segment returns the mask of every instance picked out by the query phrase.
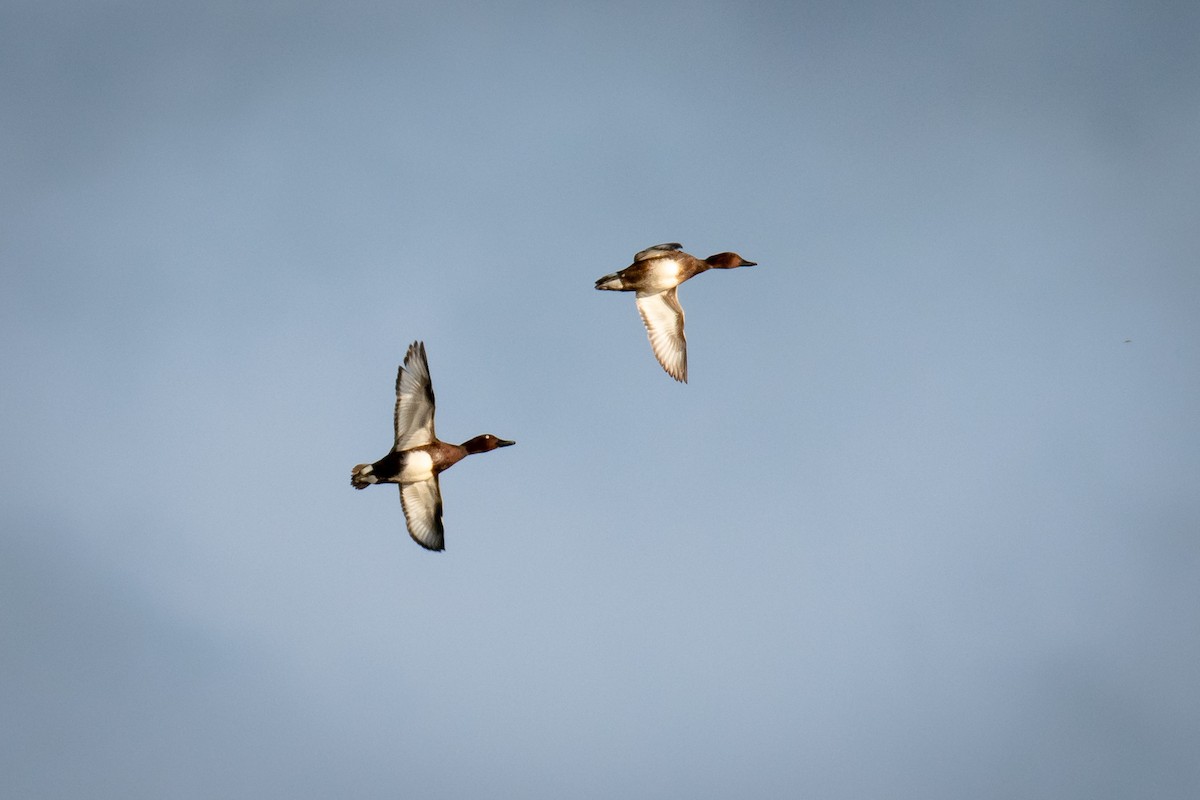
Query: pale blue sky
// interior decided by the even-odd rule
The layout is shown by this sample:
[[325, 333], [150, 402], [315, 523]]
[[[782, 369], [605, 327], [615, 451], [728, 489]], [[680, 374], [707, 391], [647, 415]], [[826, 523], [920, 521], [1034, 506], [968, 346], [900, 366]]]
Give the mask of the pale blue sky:
[[[513, 3], [15, 3], [0, 8], [0, 413], [0, 549], [0, 795], [16, 797], [493, 798], [1193, 798], [1200, 785], [1200, 48], [1200, 11], [1191, 3]], [[394, 489], [352, 490], [348, 470], [389, 447], [394, 370], [413, 339], [427, 342], [442, 439], [492, 432], [519, 445], [466, 461], [442, 477], [448, 552], [429, 554], [408, 540]], [[664, 240], [700, 255], [735, 249], [760, 267], [701, 276], [679, 290], [688, 315], [690, 385], [675, 384], [655, 363], [630, 296], [593, 291], [593, 280]]]

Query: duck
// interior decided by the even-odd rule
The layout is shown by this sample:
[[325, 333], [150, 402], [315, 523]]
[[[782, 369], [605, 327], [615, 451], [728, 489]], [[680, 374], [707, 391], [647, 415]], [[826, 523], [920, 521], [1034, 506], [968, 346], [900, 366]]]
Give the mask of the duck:
[[467, 456], [513, 445], [515, 441], [501, 439], [491, 434], [482, 434], [457, 445], [439, 441], [434, 430], [435, 401], [424, 343], [418, 341], [410, 345], [397, 374], [394, 419], [395, 441], [391, 450], [377, 462], [355, 465], [350, 476], [353, 487], [360, 490], [378, 483], [397, 483], [409, 534], [416, 543], [430, 551], [444, 551], [443, 506], [438, 476]]
[[682, 251], [681, 243], [662, 243], [642, 250], [634, 256], [633, 264], [618, 272], [603, 276], [594, 283], [597, 290], [636, 291], [636, 303], [654, 353], [663, 370], [678, 382], [687, 383], [687, 358], [683, 310], [677, 298], [677, 287], [694, 276], [710, 269], [730, 269], [758, 265], [733, 252], [720, 252], [702, 260]]

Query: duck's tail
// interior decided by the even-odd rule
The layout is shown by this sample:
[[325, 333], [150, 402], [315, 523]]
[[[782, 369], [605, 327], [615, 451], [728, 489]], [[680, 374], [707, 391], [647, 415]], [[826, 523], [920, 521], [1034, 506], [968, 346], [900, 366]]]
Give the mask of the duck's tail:
[[599, 290], [612, 290], [619, 291], [626, 290], [623, 281], [619, 274], [615, 273], [604, 276], [597, 280], [594, 287]]
[[352, 469], [351, 480], [353, 487], [360, 490], [379, 481], [373, 473], [373, 464], [359, 464]]

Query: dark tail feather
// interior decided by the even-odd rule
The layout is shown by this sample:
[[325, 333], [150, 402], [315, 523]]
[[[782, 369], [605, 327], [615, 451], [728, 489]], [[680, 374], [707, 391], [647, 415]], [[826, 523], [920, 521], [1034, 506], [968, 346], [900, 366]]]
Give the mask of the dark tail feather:
[[358, 464], [352, 470], [351, 481], [354, 488], [361, 490], [372, 484], [377, 483], [377, 479], [373, 472], [373, 465], [369, 464]]
[[623, 281], [618, 274], [614, 273], [605, 276], [597, 280], [595, 284], [595, 288], [601, 290], [613, 290], [620, 291], [624, 289]]

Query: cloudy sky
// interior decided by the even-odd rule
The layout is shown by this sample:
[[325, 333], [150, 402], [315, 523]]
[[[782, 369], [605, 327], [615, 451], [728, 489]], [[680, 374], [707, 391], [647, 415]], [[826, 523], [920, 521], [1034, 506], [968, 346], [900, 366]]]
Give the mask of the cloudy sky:
[[[0, 7], [0, 493], [0, 795], [35, 798], [666, 798], [1194, 798], [1200, 786], [1200, 9], [1188, 2], [839, 3], [274, 3], [16, 2]], [[348, 469], [389, 449], [395, 368], [414, 339], [427, 344], [442, 438], [457, 442], [487, 431], [519, 444], [460, 464], [442, 478], [448, 551], [428, 554], [408, 539], [394, 488], [351, 489]], [[675, 384], [655, 363], [630, 295], [594, 292], [593, 280], [664, 240], [700, 255], [735, 249], [760, 267], [702, 275], [679, 291], [688, 316], [690, 385]]]

